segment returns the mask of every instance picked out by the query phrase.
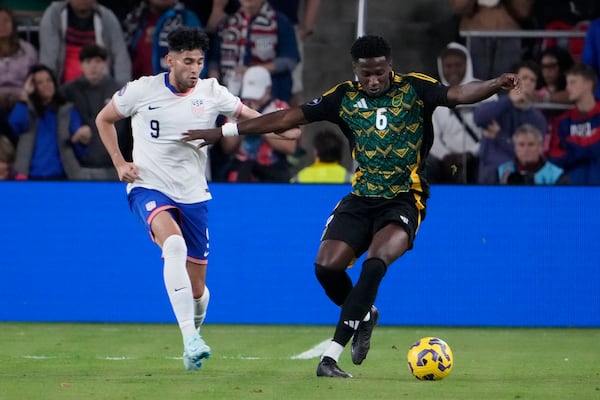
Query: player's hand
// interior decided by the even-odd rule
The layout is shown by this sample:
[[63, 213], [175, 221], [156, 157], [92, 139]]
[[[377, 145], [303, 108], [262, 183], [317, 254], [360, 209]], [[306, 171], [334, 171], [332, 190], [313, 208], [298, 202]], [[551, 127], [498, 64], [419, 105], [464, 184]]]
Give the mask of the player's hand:
[[115, 166], [117, 171], [118, 175], [120, 181], [128, 183], [132, 183], [138, 178], [139, 174], [139, 169], [134, 163], [130, 162], [126, 162]]
[[222, 137], [222, 132], [221, 128], [212, 128], [214, 129], [193, 130], [189, 130], [183, 133], [183, 137], [180, 141], [187, 142], [201, 139], [204, 141], [197, 145], [198, 149], [208, 145], [217, 143]]
[[512, 73], [505, 73], [497, 78], [499, 87], [504, 90], [516, 90], [520, 92], [520, 81], [517, 75]]

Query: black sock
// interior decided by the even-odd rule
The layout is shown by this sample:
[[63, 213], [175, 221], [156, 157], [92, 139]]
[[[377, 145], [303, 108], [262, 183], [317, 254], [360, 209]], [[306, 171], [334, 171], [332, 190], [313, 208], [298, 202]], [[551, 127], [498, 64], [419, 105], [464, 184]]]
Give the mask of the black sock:
[[349, 342], [358, 326], [358, 325], [369, 311], [375, 300], [380, 283], [387, 270], [385, 263], [380, 258], [370, 258], [364, 261], [360, 275], [356, 285], [349, 294], [342, 308], [340, 319], [338, 322], [334, 336], [334, 341], [344, 346]]
[[352, 289], [353, 285], [349, 276], [344, 269], [344, 271], [339, 271], [326, 268], [319, 264], [315, 264], [315, 273], [318, 280], [328, 296], [333, 302], [339, 306], [343, 305], [345, 301]]

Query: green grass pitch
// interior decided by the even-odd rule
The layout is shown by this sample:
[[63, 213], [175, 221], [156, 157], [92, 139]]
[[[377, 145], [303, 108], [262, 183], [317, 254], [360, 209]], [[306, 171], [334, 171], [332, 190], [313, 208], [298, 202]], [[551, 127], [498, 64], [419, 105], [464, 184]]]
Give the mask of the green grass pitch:
[[[213, 349], [213, 355], [200, 372], [188, 372], [183, 369], [181, 339], [176, 325], [136, 324], [0, 323], [0, 400], [38, 399], [120, 399], [127, 400], [202, 399], [328, 399], [420, 399], [468, 400], [525, 399], [600, 399], [600, 329], [541, 329], [406, 327], [379, 326], [374, 332], [369, 357], [359, 366], [352, 365], [348, 347], [340, 360], [340, 366], [355, 376], [351, 379], [316, 378], [315, 373], [318, 360], [316, 347], [333, 333], [333, 326], [206, 325], [202, 334]], [[442, 382], [421, 382], [411, 376], [406, 363], [406, 353], [412, 343], [423, 336], [438, 336], [451, 346], [455, 358], [452, 374]]]

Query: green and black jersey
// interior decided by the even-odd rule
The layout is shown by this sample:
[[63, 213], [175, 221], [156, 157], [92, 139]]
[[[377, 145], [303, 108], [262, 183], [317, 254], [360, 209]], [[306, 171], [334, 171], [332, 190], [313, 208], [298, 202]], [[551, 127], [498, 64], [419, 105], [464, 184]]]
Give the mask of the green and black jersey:
[[310, 122], [326, 120], [337, 124], [349, 141], [353, 157], [359, 166], [353, 180], [353, 194], [363, 197], [393, 198], [399, 193], [414, 190], [428, 196], [428, 185], [424, 178], [423, 169], [424, 162], [433, 142], [433, 131], [431, 116], [436, 106], [444, 106], [448, 104], [447, 95], [448, 87], [442, 85], [429, 76], [417, 73], [410, 73], [405, 75], [394, 74], [390, 88], [383, 94], [377, 97], [370, 97], [362, 91], [360, 83], [348, 81], [337, 85], [318, 98], [302, 106], [305, 117]]

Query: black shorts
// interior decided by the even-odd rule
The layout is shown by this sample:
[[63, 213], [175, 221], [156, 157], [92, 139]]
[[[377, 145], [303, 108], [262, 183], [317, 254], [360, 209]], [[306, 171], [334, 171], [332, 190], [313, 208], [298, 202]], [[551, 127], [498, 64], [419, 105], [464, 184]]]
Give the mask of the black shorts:
[[390, 223], [395, 223], [403, 227], [409, 237], [409, 249], [413, 248], [413, 242], [420, 223], [425, 219], [426, 198], [417, 192], [401, 193], [393, 199], [373, 198], [360, 197], [352, 194], [347, 195], [338, 203], [327, 221], [321, 240], [339, 240], [345, 242], [353, 248], [356, 258], [363, 254], [368, 248], [375, 233]]

